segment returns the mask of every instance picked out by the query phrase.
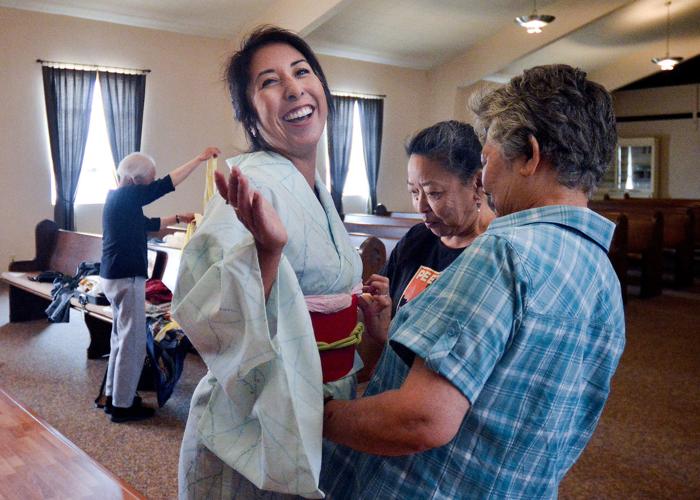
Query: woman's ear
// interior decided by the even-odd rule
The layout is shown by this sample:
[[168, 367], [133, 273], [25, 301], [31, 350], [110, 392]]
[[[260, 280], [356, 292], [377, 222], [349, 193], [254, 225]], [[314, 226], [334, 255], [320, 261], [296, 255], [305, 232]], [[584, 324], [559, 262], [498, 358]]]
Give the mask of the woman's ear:
[[482, 178], [482, 169], [478, 169], [474, 176], [473, 183], [473, 187], [475, 195], [475, 199], [479, 197], [479, 200], [484, 193]]
[[520, 166], [519, 169], [520, 174], [526, 177], [528, 177], [534, 174], [540, 164], [541, 158], [539, 143], [534, 135], [531, 134], [529, 137], [529, 142], [531, 149], [532, 154], [530, 158], [526, 159]]

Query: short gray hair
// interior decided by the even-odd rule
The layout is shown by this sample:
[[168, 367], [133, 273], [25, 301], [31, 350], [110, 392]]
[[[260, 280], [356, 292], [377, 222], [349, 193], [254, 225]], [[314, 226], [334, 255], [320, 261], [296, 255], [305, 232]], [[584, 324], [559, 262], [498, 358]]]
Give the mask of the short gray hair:
[[155, 162], [152, 157], [144, 153], [139, 152], [135, 152], [126, 156], [119, 164], [117, 171], [117, 173], [120, 179], [129, 178], [134, 179], [145, 178], [152, 174], [155, 176]]
[[477, 117], [477, 130], [483, 143], [486, 134], [502, 147], [506, 159], [511, 160], [523, 156], [530, 158], [532, 153], [529, 137], [534, 136], [539, 144], [541, 155], [552, 163], [557, 172], [557, 178], [560, 184], [573, 189], [580, 189], [590, 196], [601, 179], [612, 160], [617, 140], [616, 123], [610, 94], [601, 85], [586, 79], [586, 73], [578, 68], [560, 64], [534, 67], [515, 77], [504, 86], [489, 92], [475, 95], [470, 100], [470, 107]]

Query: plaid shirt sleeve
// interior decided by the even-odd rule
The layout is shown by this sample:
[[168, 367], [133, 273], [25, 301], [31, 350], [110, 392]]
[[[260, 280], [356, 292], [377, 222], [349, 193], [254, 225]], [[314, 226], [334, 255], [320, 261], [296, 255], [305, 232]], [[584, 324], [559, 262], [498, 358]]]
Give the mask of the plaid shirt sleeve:
[[524, 295], [527, 285], [516, 252], [505, 239], [492, 235], [483, 235], [438, 278], [439, 286], [434, 283], [410, 304], [399, 311], [390, 338], [393, 347], [403, 346], [424, 360], [428, 367], [448, 380], [473, 404], [505, 350], [523, 315]]

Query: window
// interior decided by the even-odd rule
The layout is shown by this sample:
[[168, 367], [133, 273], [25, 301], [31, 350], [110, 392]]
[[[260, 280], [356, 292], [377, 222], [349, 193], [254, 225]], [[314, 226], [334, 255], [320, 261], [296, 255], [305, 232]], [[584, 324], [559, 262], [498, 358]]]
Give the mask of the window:
[[[367, 213], [369, 205], [369, 186], [367, 177], [361, 123], [358, 104], [356, 101], [353, 106], [353, 124], [350, 156], [347, 176], [343, 190], [343, 208], [346, 213]], [[328, 156], [327, 130], [324, 130], [325, 158], [325, 174], [326, 186], [330, 191], [330, 162]]]
[[[103, 204], [109, 190], [116, 188], [117, 184], [114, 162], [108, 136], [99, 79], [96, 78], [91, 107], [91, 113], [89, 129], [75, 200], [75, 205], [88, 204]], [[52, 204], [56, 203], [55, 178], [51, 174], [52, 190]]]
[[359, 113], [359, 107], [355, 101], [353, 113], [353, 124], [352, 141], [348, 172], [343, 192], [343, 197], [359, 197], [364, 199], [365, 205], [369, 196], [369, 187], [367, 179], [361, 123]]

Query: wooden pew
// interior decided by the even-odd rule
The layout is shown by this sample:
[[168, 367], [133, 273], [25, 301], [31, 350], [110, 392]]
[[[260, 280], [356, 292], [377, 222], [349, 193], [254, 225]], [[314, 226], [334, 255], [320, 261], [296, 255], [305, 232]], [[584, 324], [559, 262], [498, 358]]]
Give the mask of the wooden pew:
[[636, 213], [628, 213], [628, 231], [627, 246], [628, 263], [637, 264], [641, 270], [640, 283], [640, 297], [646, 298], [655, 296], [660, 294], [662, 289], [662, 249], [661, 245], [663, 232], [663, 216], [659, 211], [651, 215]]
[[351, 242], [359, 251], [362, 261], [363, 267], [362, 278], [363, 282], [370, 276], [379, 272], [385, 264], [387, 257], [386, 247], [380, 239], [371, 235], [355, 233], [350, 233], [349, 235]]
[[627, 257], [628, 251], [628, 238], [629, 224], [627, 216], [625, 214], [614, 212], [607, 212], [602, 214], [616, 224], [608, 254], [609, 258], [618, 278], [620, 284], [623, 303], [627, 303], [628, 268]]
[[656, 296], [661, 293], [662, 283], [662, 250], [661, 245], [663, 229], [663, 215], [659, 212], [651, 215], [634, 212], [625, 214], [620, 212], [601, 210], [600, 214], [616, 223], [616, 228], [608, 255], [620, 280], [623, 296], [623, 301], [626, 301], [629, 276], [628, 270], [632, 267], [640, 270], [640, 296], [644, 298]]
[[650, 207], [654, 209], [675, 208], [684, 208], [692, 217], [694, 222], [693, 229], [693, 244], [695, 249], [700, 251], [700, 199], [686, 199], [664, 198], [640, 199], [634, 199], [630, 198], [625, 200], [610, 200], [619, 203], [624, 203], [625, 206]]
[[[3, 272], [0, 279], [9, 285], [10, 322], [20, 322], [46, 318], [45, 311], [51, 301], [52, 283], [33, 282], [29, 278], [47, 270], [57, 271], [69, 276], [74, 276], [81, 261], [96, 262], [101, 261], [102, 239], [100, 235], [62, 230], [52, 221], [44, 220], [37, 225], [35, 231], [36, 253], [33, 260], [11, 262], [8, 272]], [[90, 344], [87, 350], [88, 359], [97, 359], [109, 352], [112, 316], [111, 307], [91, 304], [81, 304], [78, 298], [72, 298], [71, 307], [83, 312], [84, 321], [90, 334]], [[160, 279], [165, 271], [168, 260], [168, 252], [149, 248], [149, 260], [153, 263], [150, 277]]]
[[344, 222], [346, 230], [350, 233], [359, 233], [368, 234], [382, 238], [387, 237], [385, 238], [401, 239], [412, 226], [405, 225], [376, 224], [349, 222]]
[[391, 212], [391, 217], [394, 218], [410, 219], [414, 219], [417, 221], [421, 221], [422, 219], [421, 215], [417, 213], [413, 212]]
[[2, 451], [0, 462], [0, 498], [12, 498], [25, 500], [51, 498], [99, 498], [103, 500], [130, 499], [145, 499], [145, 497], [124, 481], [114, 475], [86, 454], [51, 426], [24, 407], [0, 388], [0, 447]]
[[640, 297], [651, 297], [661, 293], [663, 268], [662, 259], [662, 239], [664, 223], [664, 217], [660, 212], [656, 212], [650, 216], [642, 214], [628, 214], [628, 256], [639, 263], [641, 269], [640, 292]]
[[661, 239], [662, 249], [673, 258], [672, 272], [674, 286], [680, 287], [692, 284], [693, 276], [693, 264], [694, 232], [696, 224], [694, 209], [666, 202], [656, 205], [652, 199], [638, 200], [614, 200], [592, 201], [589, 205], [591, 209], [598, 211], [615, 211], [630, 214], [637, 214], [651, 216], [657, 212], [663, 214], [663, 231]]
[[363, 224], [386, 225], [394, 225], [402, 227], [410, 227], [422, 221], [421, 217], [416, 214], [416, 218], [410, 218], [387, 216], [382, 216], [370, 214], [350, 213], [344, 216], [343, 222]]

